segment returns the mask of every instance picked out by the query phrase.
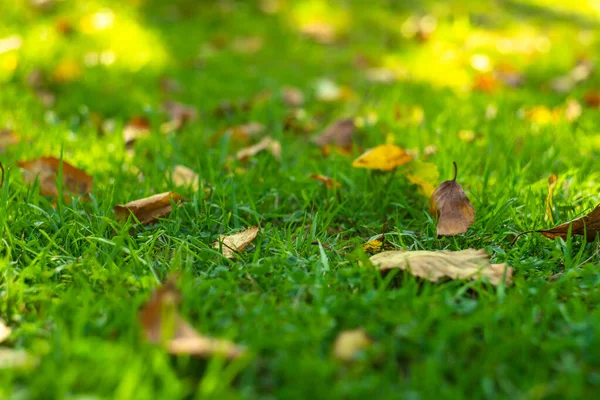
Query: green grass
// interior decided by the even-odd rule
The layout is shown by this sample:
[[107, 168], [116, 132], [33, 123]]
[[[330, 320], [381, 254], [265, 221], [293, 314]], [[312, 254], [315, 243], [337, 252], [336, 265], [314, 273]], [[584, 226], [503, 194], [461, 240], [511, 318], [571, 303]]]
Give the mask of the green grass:
[[[0, 398], [30, 399], [339, 398], [589, 398], [600, 389], [600, 334], [598, 245], [578, 238], [551, 241], [533, 233], [510, 245], [516, 232], [553, 226], [546, 216], [547, 177], [556, 172], [560, 178], [552, 210], [556, 222], [565, 222], [588, 211], [600, 201], [598, 110], [585, 107], [579, 120], [538, 126], [518, 115], [535, 106], [561, 107], [567, 99], [579, 99], [600, 83], [595, 75], [567, 94], [553, 93], [547, 83], [572, 68], [578, 57], [597, 54], [597, 11], [583, 3], [566, 11], [561, 2], [421, 2], [413, 7], [390, 1], [334, 1], [286, 2], [280, 13], [266, 16], [253, 1], [143, 1], [62, 1], [45, 13], [22, 2], [4, 2], [0, 16], [0, 39], [19, 34], [23, 46], [0, 54], [0, 127], [10, 126], [23, 140], [0, 155], [7, 177], [0, 193], [0, 316], [14, 332], [1, 346], [25, 350], [39, 361], [28, 368], [0, 370]], [[400, 173], [390, 176], [350, 167], [354, 156], [324, 156], [309, 140], [337, 117], [378, 115], [377, 123], [359, 129], [359, 143], [365, 149], [390, 140], [421, 155], [429, 144], [439, 149], [426, 160], [437, 165], [442, 181], [452, 177], [452, 161], [458, 161], [460, 180], [476, 210], [476, 221], [466, 235], [437, 239], [428, 201]], [[486, 248], [495, 262], [506, 262], [515, 268], [514, 285], [497, 288], [480, 281], [430, 283], [402, 273], [383, 276], [369, 267], [360, 245], [380, 232], [387, 217], [387, 239], [395, 248], [438, 250]], [[250, 357], [229, 363], [217, 358], [206, 361], [174, 356], [143, 341], [136, 314], [154, 287], [172, 272], [181, 272], [182, 314], [202, 333], [233, 340], [249, 348]], [[95, 177], [92, 201], [57, 205], [24, 183], [15, 162], [44, 155], [61, 156]], [[190, 200], [167, 218], [144, 228], [115, 222], [113, 206], [175, 188]], [[283, 146], [282, 163], [263, 153], [247, 163], [227, 160], [241, 145], [219, 131], [249, 121], [260, 121]], [[494, 64], [506, 61], [525, 74], [525, 86], [482, 93], [468, 89], [477, 73], [468, 65], [472, 54], [487, 54]], [[160, 134], [162, 95], [158, 83], [164, 75], [179, 80], [184, 90], [169, 97], [198, 108], [200, 119], [173, 135]], [[25, 79], [35, 68], [50, 76], [65, 59], [80, 65], [81, 74], [65, 84], [49, 79], [58, 101], [51, 109], [44, 109]], [[307, 96], [305, 112], [316, 121], [315, 131], [305, 135], [284, 130], [287, 109], [278, 95], [284, 85], [297, 85]], [[347, 365], [332, 358], [332, 345], [339, 331], [363, 327], [375, 344]], [[293, 24], [318, 13], [340, 23], [341, 43], [323, 46], [301, 36]], [[224, 259], [211, 245], [216, 238], [254, 224], [262, 228], [253, 245], [234, 260]], [[152, 136], [137, 143], [134, 157], [127, 157], [120, 132], [124, 124], [134, 115], [145, 115], [155, 123]], [[172, 186], [165, 172], [178, 163], [192, 167], [213, 190], [211, 197]], [[368, 82], [354, 61], [361, 54], [377, 66], [401, 66], [409, 76], [389, 86]], [[401, 25], [411, 15], [435, 14], [438, 27], [430, 40], [422, 43], [401, 35]], [[314, 83], [323, 77], [352, 88], [355, 95], [350, 101], [327, 104], [315, 99]], [[546, 37], [551, 46], [547, 52], [500, 54], [493, 40], [518, 37], [524, 40]], [[249, 110], [218, 117], [212, 112], [221, 101], [247, 99], [267, 89], [273, 96]], [[105, 7], [114, 10], [114, 27], [97, 33], [83, 33], [79, 21]], [[252, 55], [206, 46], [252, 35], [263, 37], [264, 47]], [[395, 119], [395, 106], [422, 106], [425, 117], [421, 124]], [[111, 65], [84, 66], [85, 54], [111, 51], [116, 58]], [[333, 191], [307, 177], [312, 173], [327, 174], [342, 183]], [[96, 115], [115, 121], [115, 131], [99, 134], [93, 122]], [[55, 29], [57, 18], [72, 22], [76, 31], [66, 38]], [[458, 131], [472, 129], [479, 135], [471, 144], [458, 139]], [[497, 118], [486, 119], [487, 106], [497, 106]], [[443, 62], [446, 49], [456, 54], [453, 62]]]

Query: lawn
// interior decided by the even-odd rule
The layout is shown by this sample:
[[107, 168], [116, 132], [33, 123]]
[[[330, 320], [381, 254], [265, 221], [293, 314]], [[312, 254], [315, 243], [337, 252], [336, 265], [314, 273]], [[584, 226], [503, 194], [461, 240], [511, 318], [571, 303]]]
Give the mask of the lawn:
[[[0, 399], [118, 399], [461, 398], [560, 399], [590, 398], [600, 390], [600, 279], [598, 243], [576, 236], [552, 240], [534, 232], [513, 240], [519, 232], [549, 228], [584, 215], [600, 202], [599, 78], [593, 67], [600, 44], [598, 33], [600, 10], [596, 2], [549, 0], [448, 1], [274, 0], [89, 0], [2, 1], [0, 11], [0, 159], [6, 174], [0, 193], [0, 319], [12, 332], [0, 344]], [[512, 283], [493, 285], [486, 279], [429, 281], [398, 270], [383, 274], [373, 267], [363, 245], [385, 233], [385, 250], [486, 250], [493, 263], [505, 263], [514, 269]], [[246, 350], [240, 358], [177, 356], [147, 339], [138, 314], [155, 290], [172, 276], [181, 293], [180, 315], [202, 334], [235, 342]], [[456, 161], [459, 181], [476, 211], [474, 224], [463, 234], [438, 238], [426, 187], [452, 178]], [[32, 184], [18, 165], [40, 157], [55, 157], [85, 171], [95, 179], [90, 195], [44, 195], [41, 176]], [[178, 192], [185, 201], [168, 215], [146, 225], [116, 217], [114, 206], [168, 191]], [[390, 143], [406, 149], [414, 161], [388, 172], [353, 167], [353, 161], [367, 149]], [[355, 128], [351, 146], [320, 148], [314, 139], [341, 118], [350, 118]], [[335, 356], [334, 344], [340, 332], [362, 328], [369, 342], [344, 361]], [[258, 236], [243, 250], [226, 259], [215, 240], [258, 225]], [[281, 144], [281, 156], [265, 151], [244, 159], [235, 154], [266, 137]], [[178, 184], [169, 172], [180, 164], [198, 173], [198, 186]], [[425, 184], [408, 179], [413, 165], [428, 165]], [[309, 177], [320, 173], [340, 183], [328, 186]], [[145, 132], [127, 144], [123, 132]], [[550, 193], [549, 178], [555, 174], [557, 183]]]

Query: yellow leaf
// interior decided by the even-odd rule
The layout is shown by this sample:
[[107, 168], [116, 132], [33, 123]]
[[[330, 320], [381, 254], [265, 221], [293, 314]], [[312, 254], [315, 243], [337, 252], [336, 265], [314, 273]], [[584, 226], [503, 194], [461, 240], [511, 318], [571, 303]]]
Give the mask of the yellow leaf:
[[415, 160], [409, 164], [408, 169], [405, 175], [408, 180], [419, 187], [419, 192], [428, 198], [431, 197], [435, 190], [437, 183], [439, 180], [439, 172], [437, 167], [434, 163], [423, 162], [419, 160]]
[[362, 328], [358, 328], [358, 329], [342, 331], [338, 335], [334, 344], [334, 356], [341, 361], [351, 361], [357, 353], [368, 348], [372, 344], [372, 340], [368, 337]]
[[411, 161], [413, 157], [404, 149], [398, 146], [390, 144], [384, 144], [369, 150], [356, 159], [352, 164], [353, 167], [360, 168], [375, 169], [385, 171], [391, 171], [397, 167], [405, 164]]

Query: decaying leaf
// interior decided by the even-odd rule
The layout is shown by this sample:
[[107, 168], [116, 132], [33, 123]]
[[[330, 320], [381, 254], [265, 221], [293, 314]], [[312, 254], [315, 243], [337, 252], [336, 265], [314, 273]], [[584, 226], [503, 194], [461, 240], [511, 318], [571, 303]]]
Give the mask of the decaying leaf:
[[319, 181], [323, 183], [329, 188], [331, 189], [335, 187], [340, 187], [341, 185], [340, 183], [327, 176], [319, 174], [312, 174], [308, 176], [310, 177], [309, 178]]
[[183, 201], [182, 197], [178, 194], [174, 192], [165, 192], [130, 202], [124, 205], [117, 205], [113, 208], [118, 221], [124, 222], [132, 213], [141, 224], [146, 225], [160, 218], [168, 216], [172, 211], [172, 202], [176, 205], [180, 206]]
[[227, 258], [234, 258], [235, 254], [240, 252], [258, 236], [259, 229], [256, 225], [245, 230], [229, 236], [221, 235], [218, 240], [213, 244], [213, 248], [222, 249], [223, 256]]
[[458, 251], [406, 251], [400, 250], [383, 252], [370, 257], [370, 261], [382, 271], [398, 268], [404, 270], [408, 270], [414, 276], [436, 282], [441, 278], [458, 279], [477, 279], [485, 276], [493, 286], [500, 284], [504, 277], [506, 285], [511, 283], [513, 269], [503, 264], [491, 264], [488, 255], [484, 249], [469, 249]]
[[359, 329], [346, 330], [339, 333], [335, 341], [333, 352], [336, 359], [343, 361], [352, 361], [358, 352], [365, 350], [371, 346], [372, 340], [368, 337], [363, 328], [357, 328]]
[[248, 123], [231, 127], [226, 129], [219, 133], [219, 137], [225, 134], [229, 134], [232, 140], [235, 141], [245, 142], [250, 138], [255, 137], [259, 135], [265, 131], [265, 126], [258, 122], [250, 122]]
[[341, 153], [351, 153], [353, 146], [353, 138], [356, 128], [354, 120], [351, 118], [344, 118], [336, 121], [327, 127], [323, 133], [314, 138], [314, 142], [327, 154], [329, 153], [329, 147], [332, 146]]
[[353, 167], [360, 168], [374, 169], [384, 171], [392, 171], [397, 167], [406, 164], [412, 160], [413, 156], [409, 154], [406, 150], [398, 146], [391, 144], [384, 144], [386, 145], [381, 145], [367, 151], [356, 159], [352, 164]]
[[[56, 181], [61, 164], [61, 160], [53, 157], [42, 157], [34, 160], [17, 162], [17, 164], [23, 171], [23, 178], [26, 183], [34, 183], [36, 179], [39, 179], [41, 195], [58, 197], [58, 190]], [[63, 189], [65, 193], [69, 193], [75, 195], [85, 195], [91, 193], [93, 186], [93, 178], [84, 171], [71, 165], [63, 160], [62, 167]]]
[[454, 179], [443, 182], [435, 191], [432, 196], [432, 201], [435, 205], [439, 215], [437, 227], [437, 234], [443, 236], [451, 236], [465, 233], [474, 221], [475, 211], [469, 200], [465, 194], [460, 184], [456, 181], [457, 175], [457, 166], [454, 162]]
[[214, 355], [220, 355], [231, 359], [236, 358], [243, 354], [244, 350], [231, 341], [204, 336], [198, 333], [187, 321], [182, 318], [177, 310], [181, 300], [181, 295], [172, 278], [153, 293], [148, 301], [141, 309], [139, 313], [139, 319], [145, 337], [150, 343], [163, 345], [170, 354], [183, 354], [201, 357], [208, 357]]
[[0, 152], [4, 152], [9, 146], [19, 143], [19, 139], [14, 133], [11, 129], [0, 129]]
[[174, 184], [178, 186], [191, 187], [195, 191], [197, 191], [199, 186], [199, 179], [198, 175], [191, 169], [185, 166], [181, 165], [176, 165], [171, 173], [171, 178]]
[[549, 222], [554, 222], [553, 215], [553, 197], [554, 191], [557, 185], [558, 179], [558, 175], [554, 174], [548, 178], [548, 194], [546, 200], [546, 212], [547, 218], [551, 221]]
[[566, 240], [570, 229], [572, 235], [576, 235], [585, 236], [588, 242], [596, 240], [597, 236], [600, 232], [600, 205], [598, 205], [589, 213], [581, 217], [547, 230], [543, 230], [529, 231], [518, 234], [513, 241], [513, 243], [521, 236], [528, 233], [535, 232], [540, 233], [544, 236], [550, 239], [554, 239], [559, 237]]
[[437, 167], [435, 164], [418, 160], [414, 160], [407, 166], [407, 170], [404, 174], [410, 182], [418, 186], [419, 192], [429, 199], [432, 196], [435, 190], [435, 186], [439, 180], [439, 172]]
[[197, 116], [197, 111], [195, 107], [172, 101], [168, 101], [163, 104], [163, 108], [169, 117], [169, 121], [161, 125], [161, 132], [166, 134], [177, 130], [183, 127], [187, 123], [196, 120]]
[[0, 319], [0, 343], [1, 343], [9, 337], [11, 333], [11, 329], [6, 325], [2, 319]]
[[600, 92], [596, 91], [588, 91], [584, 96], [583, 101], [584, 99], [584, 102], [587, 106], [592, 108], [596, 108], [600, 107]]
[[288, 86], [283, 87], [281, 92], [282, 98], [285, 104], [290, 107], [301, 107], [304, 103], [305, 99], [304, 94], [300, 89], [294, 87]]
[[252, 146], [242, 149], [235, 155], [238, 160], [246, 160], [265, 150], [270, 152], [277, 161], [281, 161], [281, 146], [279, 141], [275, 140], [272, 137], [268, 136], [263, 138], [260, 142]]
[[137, 140], [144, 137], [148, 137], [150, 134], [150, 123], [148, 119], [144, 117], [134, 117], [124, 126], [123, 131], [123, 136], [126, 148], [130, 149]]

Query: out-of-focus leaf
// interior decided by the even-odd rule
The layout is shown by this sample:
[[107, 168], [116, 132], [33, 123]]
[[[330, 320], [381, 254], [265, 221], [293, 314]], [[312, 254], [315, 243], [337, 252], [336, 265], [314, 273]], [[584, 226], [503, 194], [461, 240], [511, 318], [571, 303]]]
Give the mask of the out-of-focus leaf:
[[334, 344], [333, 352], [336, 359], [347, 362], [352, 361], [358, 352], [365, 350], [371, 346], [372, 341], [361, 327], [360, 329], [346, 330], [339, 333]]
[[331, 148], [332, 148], [342, 153], [346, 154], [351, 152], [353, 148], [353, 141], [356, 129], [355, 123], [352, 118], [344, 118], [336, 121], [327, 127], [322, 134], [314, 138], [314, 142], [323, 150], [325, 154], [329, 154]]
[[0, 320], [0, 343], [1, 343], [9, 337], [12, 331], [11, 330], [4, 322], [1, 318]]
[[404, 174], [410, 182], [418, 186], [419, 192], [428, 198], [432, 196], [439, 181], [439, 172], [437, 166], [432, 163], [424, 162], [419, 160], [415, 160], [408, 164]]
[[[58, 196], [58, 188], [56, 182], [61, 164], [61, 160], [53, 157], [42, 157], [37, 159], [26, 161], [20, 161], [16, 163], [22, 170], [25, 182], [32, 183], [39, 178], [40, 190], [42, 195], [56, 197]], [[65, 199], [68, 199], [67, 194], [79, 195], [83, 196], [92, 192], [93, 184], [93, 178], [84, 171], [62, 160], [62, 183], [65, 194]]]
[[309, 175], [310, 178], [321, 182], [325, 184], [329, 189], [333, 189], [334, 187], [338, 187], [338, 189], [341, 185], [340, 183], [327, 176], [319, 174], [313, 174]]
[[0, 129], [0, 152], [4, 152], [7, 148], [8, 147], [16, 144], [19, 143], [19, 139], [12, 130], [8, 129]]
[[413, 158], [406, 150], [398, 146], [391, 144], [384, 144], [369, 150], [356, 159], [352, 164], [353, 167], [360, 168], [374, 169], [384, 171], [392, 171], [397, 167], [405, 164], [411, 161]]
[[260, 142], [252, 146], [245, 148], [241, 150], [235, 155], [238, 160], [247, 160], [250, 158], [263, 151], [269, 151], [277, 161], [281, 161], [281, 146], [279, 141], [275, 140], [269, 136], [263, 138]]

